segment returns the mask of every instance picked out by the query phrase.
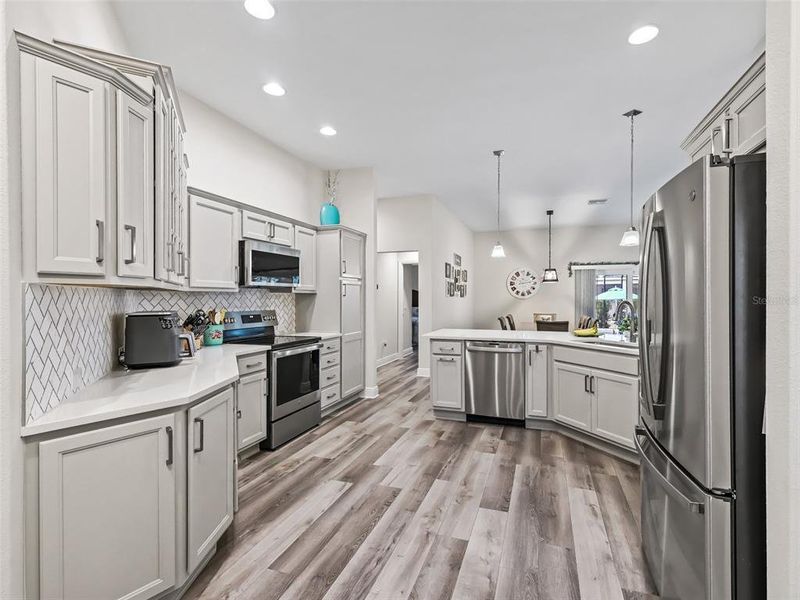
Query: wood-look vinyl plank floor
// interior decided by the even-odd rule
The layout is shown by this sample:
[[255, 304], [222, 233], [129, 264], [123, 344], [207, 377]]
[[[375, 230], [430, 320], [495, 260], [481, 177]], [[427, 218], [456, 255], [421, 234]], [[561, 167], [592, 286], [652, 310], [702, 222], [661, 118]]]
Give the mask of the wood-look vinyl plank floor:
[[513, 426], [434, 420], [430, 404], [428, 379], [416, 378], [416, 354], [379, 369], [380, 398], [360, 401], [329, 417], [317, 428], [273, 452], [261, 452], [241, 462], [239, 469], [240, 505], [233, 524], [218, 545], [217, 553], [184, 596], [188, 600], [230, 598], [269, 600], [459, 600], [473, 598], [492, 600], [572, 600], [639, 599], [658, 600], [641, 550], [638, 468], [555, 432], [527, 430]]

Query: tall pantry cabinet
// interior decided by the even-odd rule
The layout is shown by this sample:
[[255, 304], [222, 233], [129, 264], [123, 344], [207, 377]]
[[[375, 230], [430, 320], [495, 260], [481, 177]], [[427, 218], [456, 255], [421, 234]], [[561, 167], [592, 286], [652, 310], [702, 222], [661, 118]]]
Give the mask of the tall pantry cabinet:
[[365, 292], [363, 278], [365, 271], [365, 234], [341, 226], [318, 230], [316, 238], [316, 294], [296, 295], [296, 322], [298, 331], [325, 332], [337, 332], [341, 334], [340, 380], [342, 401], [351, 398], [364, 390], [365, 382]]

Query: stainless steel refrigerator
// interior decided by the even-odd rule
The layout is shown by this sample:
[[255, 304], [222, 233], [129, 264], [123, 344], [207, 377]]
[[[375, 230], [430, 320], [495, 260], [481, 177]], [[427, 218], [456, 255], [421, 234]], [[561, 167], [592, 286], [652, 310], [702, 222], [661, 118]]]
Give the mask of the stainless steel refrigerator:
[[766, 155], [739, 156], [725, 162], [709, 155], [696, 161], [656, 192], [643, 207], [640, 273], [640, 359], [641, 368], [640, 421], [635, 437], [641, 461], [641, 520], [644, 551], [656, 585], [663, 599], [753, 599], [766, 597], [766, 549], [765, 448], [763, 430], [765, 358]]

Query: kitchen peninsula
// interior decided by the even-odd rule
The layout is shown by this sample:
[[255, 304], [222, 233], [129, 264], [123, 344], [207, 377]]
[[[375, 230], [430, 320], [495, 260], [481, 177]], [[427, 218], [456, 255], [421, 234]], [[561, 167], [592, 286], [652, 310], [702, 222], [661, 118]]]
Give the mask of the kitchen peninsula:
[[440, 329], [423, 336], [430, 340], [431, 364], [431, 398], [436, 418], [465, 421], [469, 418], [509, 418], [524, 422], [526, 428], [553, 430], [627, 458], [633, 458], [633, 437], [638, 413], [639, 353], [636, 344], [619, 340], [614, 336], [579, 338], [568, 332], [550, 332], [473, 329]]

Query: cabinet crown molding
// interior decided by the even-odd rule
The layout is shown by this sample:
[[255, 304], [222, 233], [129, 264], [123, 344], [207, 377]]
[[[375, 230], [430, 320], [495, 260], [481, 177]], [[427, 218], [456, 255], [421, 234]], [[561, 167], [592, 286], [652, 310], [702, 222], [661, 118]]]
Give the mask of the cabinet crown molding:
[[181, 109], [177, 89], [174, 80], [171, 67], [163, 64], [148, 60], [121, 54], [117, 54], [93, 47], [54, 38], [53, 43], [57, 46], [106, 64], [122, 72], [153, 78], [161, 88], [167, 92], [169, 97], [173, 100], [182, 130], [186, 131], [185, 121]]
[[766, 67], [765, 52], [763, 52], [746, 71], [722, 97], [691, 132], [687, 136], [680, 145], [681, 149], [687, 151], [698, 138], [704, 135], [713, 122], [719, 118], [729, 107], [732, 101], [757, 77], [764, 71]]
[[153, 97], [115, 68], [63, 47], [45, 42], [16, 30], [14, 32], [18, 49], [22, 52], [45, 59], [105, 81], [122, 91], [143, 105], [147, 105], [153, 102]]

